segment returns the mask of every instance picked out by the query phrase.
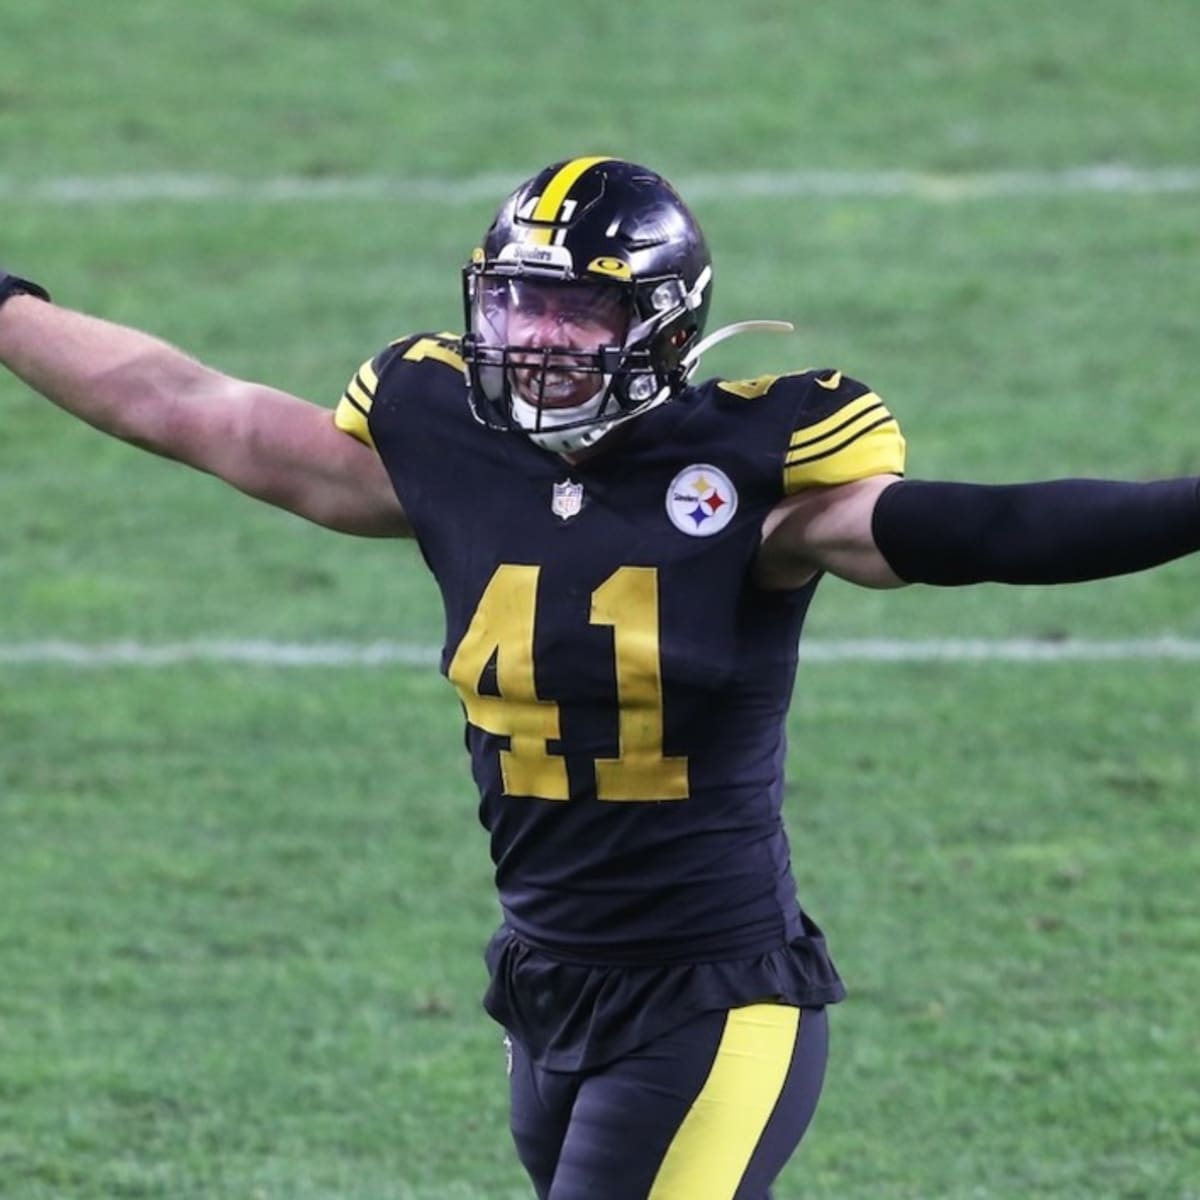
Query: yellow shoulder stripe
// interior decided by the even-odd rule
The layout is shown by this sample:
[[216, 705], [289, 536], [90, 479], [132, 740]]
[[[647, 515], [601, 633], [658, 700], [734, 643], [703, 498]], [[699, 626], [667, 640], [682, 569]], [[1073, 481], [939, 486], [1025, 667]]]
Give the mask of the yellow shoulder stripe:
[[809, 454], [820, 448], [822, 444], [835, 439], [866, 418], [890, 415], [879, 396], [872, 392], [868, 393], [847, 404], [820, 422], [794, 431], [790, 443], [789, 458], [801, 450]]
[[349, 434], [373, 449], [376, 448], [369, 426], [366, 414], [345, 395], [335, 410], [334, 421], [337, 428]]
[[[784, 491], [790, 494], [807, 487], [837, 485], [880, 474], [902, 474], [904, 470], [906, 446], [898, 424], [877, 396], [868, 395], [847, 408], [858, 408], [857, 414], [847, 418], [845, 410], [815, 428], [829, 427], [823, 436], [811, 437], [813, 430], [801, 430], [795, 435], [784, 465]], [[873, 402], [862, 407], [863, 400]]]
[[343, 398], [348, 400], [361, 410], [364, 416], [370, 413], [378, 383], [378, 378], [369, 361], [362, 366], [348, 385]]
[[345, 390], [335, 412], [335, 425], [373, 448], [374, 442], [370, 432], [368, 419], [378, 385], [378, 377], [371, 360], [367, 360], [360, 368]]

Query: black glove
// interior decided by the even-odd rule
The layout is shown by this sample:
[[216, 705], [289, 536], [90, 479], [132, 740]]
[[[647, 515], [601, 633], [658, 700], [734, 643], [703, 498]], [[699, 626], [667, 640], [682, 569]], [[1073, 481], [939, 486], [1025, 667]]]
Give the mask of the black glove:
[[41, 286], [29, 280], [8, 273], [0, 267], [0, 308], [11, 296], [19, 294], [29, 294], [47, 302], [51, 299], [49, 293]]

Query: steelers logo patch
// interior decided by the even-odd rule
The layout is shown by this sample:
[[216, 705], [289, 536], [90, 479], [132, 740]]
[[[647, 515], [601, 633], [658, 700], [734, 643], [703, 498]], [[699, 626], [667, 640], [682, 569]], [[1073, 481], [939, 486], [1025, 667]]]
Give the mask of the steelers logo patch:
[[719, 532], [728, 526], [737, 510], [738, 500], [737, 494], [728, 476], [718, 468], [708, 464], [691, 465], [678, 474], [669, 487], [666, 499], [666, 511], [673, 525], [688, 536], [707, 537]]

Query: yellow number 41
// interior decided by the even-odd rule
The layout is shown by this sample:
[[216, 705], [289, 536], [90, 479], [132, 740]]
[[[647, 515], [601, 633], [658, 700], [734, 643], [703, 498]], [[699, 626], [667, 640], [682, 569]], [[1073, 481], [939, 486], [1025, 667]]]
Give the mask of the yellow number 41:
[[[540, 567], [502, 563], [492, 575], [447, 672], [460, 694], [469, 723], [492, 734], [509, 737], [509, 748], [499, 754], [505, 794], [566, 801], [570, 794], [565, 758], [549, 752], [547, 743], [560, 737], [559, 705], [537, 696], [533, 651]], [[657, 569], [646, 567], [621, 567], [592, 594], [590, 622], [613, 627], [617, 690], [619, 756], [595, 761], [597, 797], [609, 801], [655, 801], [685, 799], [688, 795], [687, 758], [663, 755], [663, 713]], [[495, 660], [495, 695], [480, 692], [481, 678]]]

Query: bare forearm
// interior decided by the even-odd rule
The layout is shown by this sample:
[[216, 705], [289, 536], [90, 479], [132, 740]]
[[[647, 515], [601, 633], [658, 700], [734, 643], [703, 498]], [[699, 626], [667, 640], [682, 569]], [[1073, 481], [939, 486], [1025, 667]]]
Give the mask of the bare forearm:
[[172, 435], [185, 417], [182, 406], [205, 387], [219, 388], [223, 377], [172, 346], [143, 332], [54, 306], [28, 295], [12, 297], [0, 311], [0, 362], [31, 387], [58, 406], [107, 433], [165, 455], [178, 456]]
[[27, 294], [3, 296], [0, 289], [0, 363], [61, 408], [106, 433], [214, 475], [251, 496], [333, 529], [372, 536], [405, 536], [409, 526], [383, 465], [373, 450], [335, 428], [332, 411], [273, 388], [241, 380], [208, 367], [170, 345], [144, 332], [57, 307]]

